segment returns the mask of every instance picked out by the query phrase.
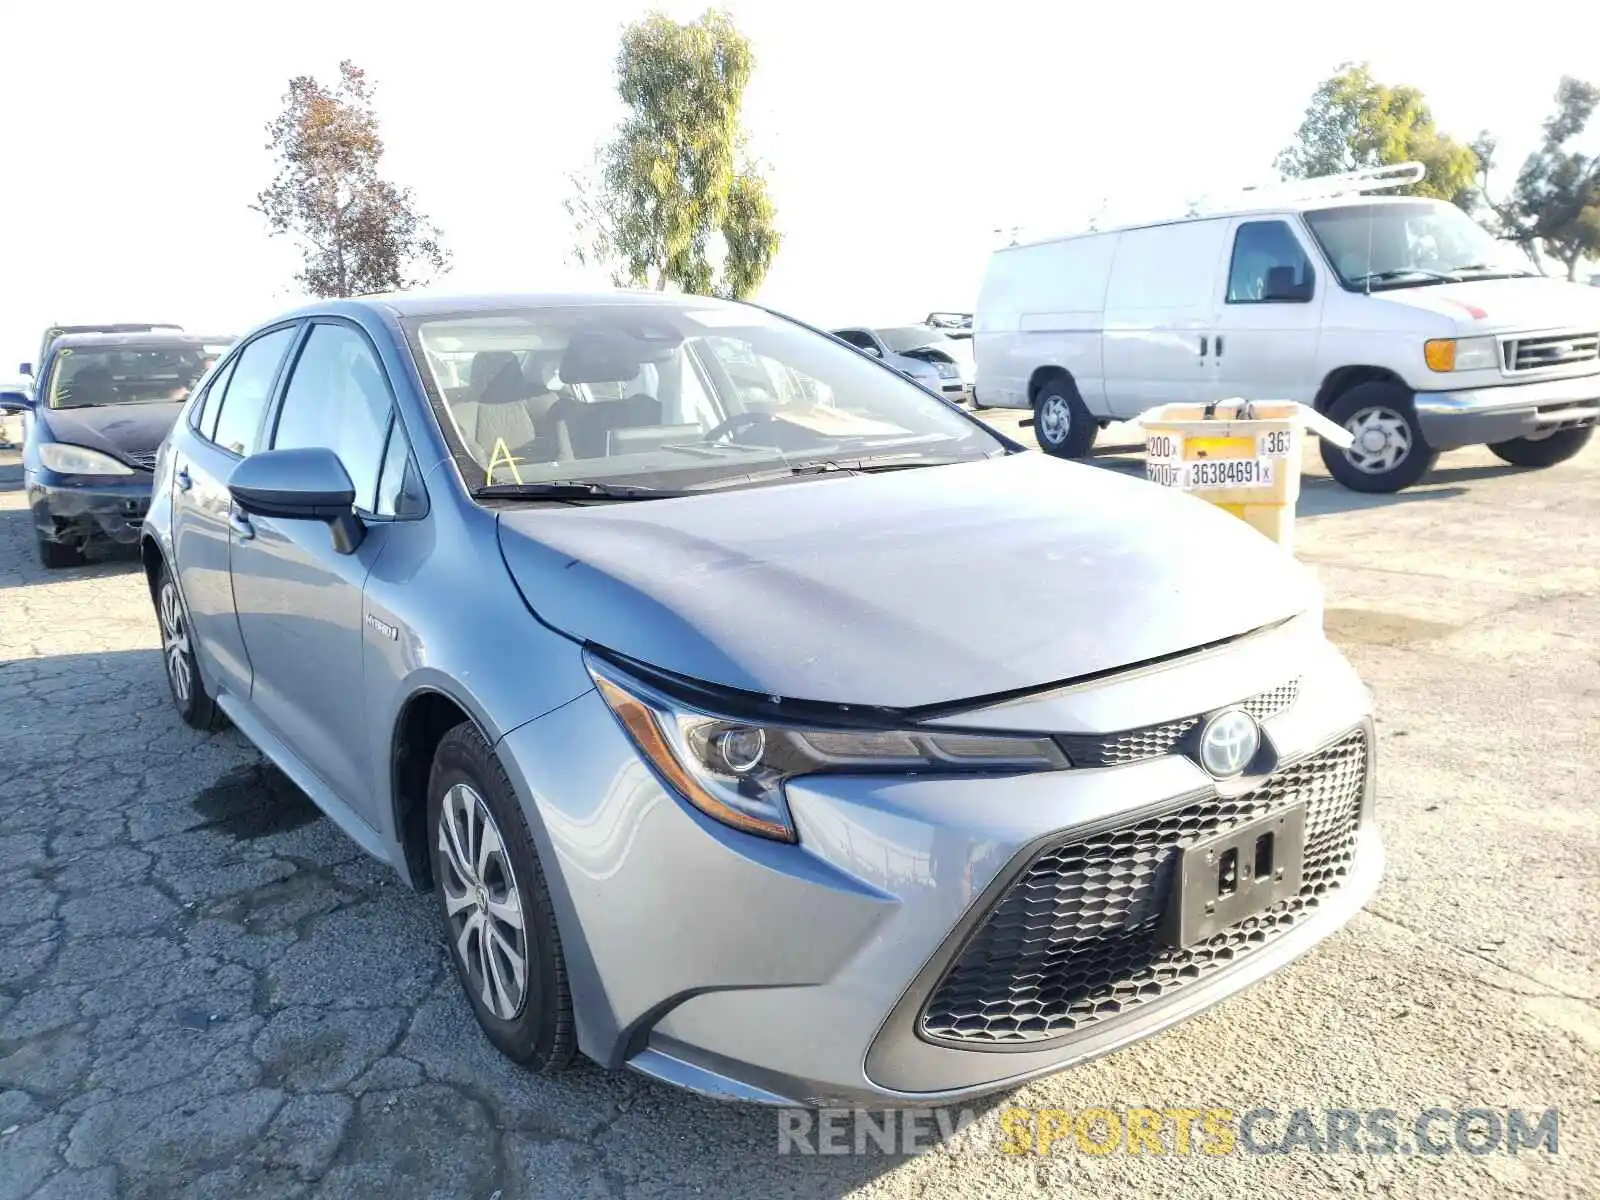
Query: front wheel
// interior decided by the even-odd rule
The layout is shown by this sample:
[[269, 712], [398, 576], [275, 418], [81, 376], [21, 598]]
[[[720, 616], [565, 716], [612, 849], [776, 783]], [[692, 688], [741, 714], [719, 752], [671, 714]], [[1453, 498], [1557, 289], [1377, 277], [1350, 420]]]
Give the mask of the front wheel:
[[1045, 453], [1060, 457], [1081, 458], [1090, 453], [1098, 431], [1098, 424], [1084, 404], [1074, 384], [1069, 379], [1053, 378], [1043, 383], [1036, 396], [1034, 408], [1034, 429], [1037, 442]]
[[1439, 454], [1427, 442], [1419, 425], [1411, 394], [1403, 387], [1388, 382], [1370, 382], [1357, 385], [1333, 400], [1326, 415], [1351, 433], [1355, 441], [1344, 451], [1326, 440], [1321, 442], [1321, 457], [1330, 474], [1345, 487], [1363, 493], [1393, 493], [1417, 483], [1431, 470]]
[[51, 570], [68, 568], [83, 565], [86, 560], [83, 546], [79, 543], [70, 543], [47, 540], [42, 536], [37, 539], [38, 556], [42, 566]]
[[428, 786], [428, 824], [433, 877], [455, 970], [478, 1022], [492, 1043], [507, 1057], [533, 1070], [550, 1073], [571, 1064], [577, 1049], [571, 997], [553, 907], [537, 852], [514, 790], [494, 752], [473, 724], [464, 723], [446, 733], [436, 752]]
[[1595, 427], [1591, 426], [1562, 430], [1540, 437], [1525, 437], [1489, 444], [1490, 451], [1509, 464], [1525, 467], [1548, 467], [1567, 460], [1577, 455], [1589, 443]]

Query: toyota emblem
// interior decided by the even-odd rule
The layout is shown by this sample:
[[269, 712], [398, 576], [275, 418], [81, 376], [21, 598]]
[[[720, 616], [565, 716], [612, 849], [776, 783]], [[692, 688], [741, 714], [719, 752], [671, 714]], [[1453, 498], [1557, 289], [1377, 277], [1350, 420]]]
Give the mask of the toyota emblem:
[[1260, 745], [1260, 731], [1256, 721], [1242, 709], [1231, 709], [1217, 715], [1206, 724], [1200, 737], [1199, 750], [1200, 763], [1208, 773], [1219, 779], [1232, 777], [1241, 773], [1255, 757]]

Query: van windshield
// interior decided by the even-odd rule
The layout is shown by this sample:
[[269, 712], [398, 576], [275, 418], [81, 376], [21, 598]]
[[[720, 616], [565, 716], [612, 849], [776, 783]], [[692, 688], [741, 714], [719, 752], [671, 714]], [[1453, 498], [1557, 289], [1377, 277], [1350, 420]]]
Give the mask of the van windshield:
[[1405, 202], [1341, 206], [1305, 212], [1306, 222], [1347, 290], [1374, 290], [1413, 287], [1469, 279], [1502, 278], [1537, 274], [1528, 258], [1490, 234], [1454, 205], [1441, 201], [1421, 200]]

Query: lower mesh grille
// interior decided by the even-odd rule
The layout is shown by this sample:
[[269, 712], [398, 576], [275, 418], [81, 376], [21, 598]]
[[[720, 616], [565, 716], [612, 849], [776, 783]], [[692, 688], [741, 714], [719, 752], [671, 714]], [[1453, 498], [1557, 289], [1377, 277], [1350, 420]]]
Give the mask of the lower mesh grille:
[[[1046, 849], [1005, 893], [934, 990], [920, 1018], [920, 1032], [931, 1040], [965, 1044], [1022, 1044], [1070, 1035], [1168, 994], [1253, 952], [1311, 914], [1349, 876], [1368, 762], [1367, 734], [1358, 730], [1321, 752], [1278, 770], [1261, 788], [1231, 800], [1212, 797]], [[1302, 801], [1306, 806], [1304, 882], [1298, 894], [1195, 945], [1178, 950], [1162, 942], [1160, 926], [1168, 905], [1179, 851], [1186, 845]]]

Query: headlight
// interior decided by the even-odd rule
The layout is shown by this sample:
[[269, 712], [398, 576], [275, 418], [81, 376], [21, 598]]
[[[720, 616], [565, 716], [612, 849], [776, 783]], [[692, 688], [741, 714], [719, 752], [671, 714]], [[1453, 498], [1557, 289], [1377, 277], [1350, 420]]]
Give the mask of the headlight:
[[1489, 337], [1475, 337], [1462, 339], [1436, 339], [1425, 342], [1425, 362], [1435, 372], [1444, 372], [1492, 369], [1499, 366], [1499, 354], [1496, 339]]
[[591, 657], [587, 664], [599, 692], [644, 757], [666, 783], [707, 816], [744, 831], [787, 842], [797, 841], [783, 789], [788, 780], [817, 774], [919, 774], [994, 773], [1066, 769], [1069, 760], [1052, 739], [923, 731], [842, 730], [791, 726], [720, 716], [685, 705]]
[[64, 474], [105, 476], [130, 475], [134, 473], [130, 467], [106, 454], [87, 448], [61, 443], [44, 443], [39, 448], [39, 459], [45, 467], [54, 472]]

